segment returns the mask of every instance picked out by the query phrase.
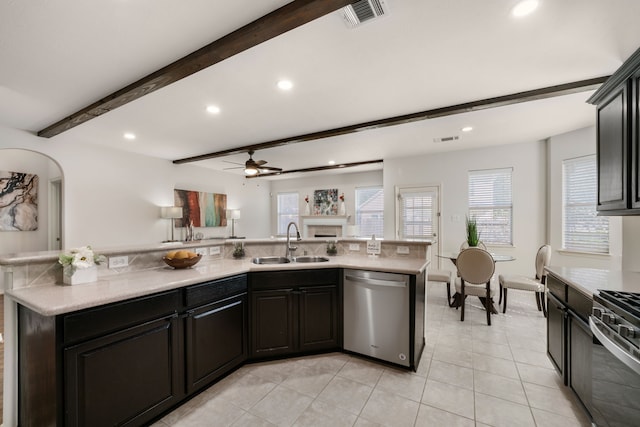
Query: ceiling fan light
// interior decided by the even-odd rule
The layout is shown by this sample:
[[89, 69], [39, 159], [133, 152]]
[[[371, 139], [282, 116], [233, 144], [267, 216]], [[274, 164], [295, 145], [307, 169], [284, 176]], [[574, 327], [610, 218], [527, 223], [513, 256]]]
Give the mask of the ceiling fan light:
[[252, 166], [247, 166], [244, 171], [246, 175], [248, 175], [252, 176], [258, 174], [259, 170], [256, 167]]

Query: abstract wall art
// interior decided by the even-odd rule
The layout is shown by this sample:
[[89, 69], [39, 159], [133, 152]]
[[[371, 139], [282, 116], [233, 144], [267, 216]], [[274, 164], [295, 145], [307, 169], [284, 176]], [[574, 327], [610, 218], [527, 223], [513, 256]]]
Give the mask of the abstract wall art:
[[227, 224], [226, 211], [227, 199], [226, 194], [220, 194], [174, 189], [174, 202], [175, 206], [183, 208], [183, 218], [175, 221], [175, 227], [185, 227], [192, 221], [194, 227], [225, 227]]
[[338, 189], [329, 189], [325, 190], [314, 190], [314, 215], [337, 215], [338, 211]]
[[33, 231], [38, 229], [38, 175], [20, 172], [0, 171], [0, 231]]

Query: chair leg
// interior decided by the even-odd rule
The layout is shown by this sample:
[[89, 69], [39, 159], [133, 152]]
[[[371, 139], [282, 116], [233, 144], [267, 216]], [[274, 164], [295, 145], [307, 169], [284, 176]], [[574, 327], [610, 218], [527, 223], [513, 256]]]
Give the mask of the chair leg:
[[449, 307], [453, 307], [453, 303], [451, 297], [451, 287], [450, 282], [446, 282], [447, 288], [447, 300]]
[[540, 298], [543, 311], [543, 314], [546, 319], [547, 316], [547, 311], [545, 299], [546, 296], [544, 292], [541, 292], [540, 294]]
[[499, 305], [502, 304], [503, 294], [503, 286], [501, 282], [499, 285], [499, 301], [498, 303]]
[[487, 318], [487, 323], [490, 327], [491, 323], [491, 307], [490, 286], [490, 282], [487, 282], [486, 289], [486, 305], [485, 309]]
[[461, 279], [461, 290], [460, 294], [461, 302], [461, 321], [464, 321], [465, 307], [465, 299], [466, 301], [465, 295], [465, 291], [464, 280]]
[[503, 291], [504, 295], [503, 310], [503, 314], [506, 313], [507, 301], [507, 294], [508, 288], [504, 288]]
[[536, 296], [536, 300], [538, 311], [542, 311], [541, 302], [540, 294], [539, 292], [535, 292]]

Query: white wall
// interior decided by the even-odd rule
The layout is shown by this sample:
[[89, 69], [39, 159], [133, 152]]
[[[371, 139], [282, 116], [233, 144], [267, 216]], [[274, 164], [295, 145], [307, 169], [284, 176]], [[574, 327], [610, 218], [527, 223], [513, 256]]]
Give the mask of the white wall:
[[345, 193], [345, 206], [347, 215], [351, 217], [347, 220], [349, 224], [355, 224], [355, 190], [357, 187], [376, 186], [381, 186], [383, 183], [382, 170], [368, 172], [335, 174], [328, 174], [306, 177], [272, 181], [271, 186], [271, 234], [276, 236], [277, 224], [277, 194], [287, 192], [297, 192], [299, 195], [299, 211], [302, 216], [304, 212], [304, 200], [305, 196], [309, 195], [310, 205], [312, 209], [314, 190], [338, 188], [338, 194]]
[[[497, 267], [497, 273], [534, 273], [533, 269], [535, 254], [539, 246], [545, 243], [546, 215], [545, 143], [541, 142], [525, 143], [492, 147], [474, 150], [456, 151], [407, 158], [385, 159], [384, 167], [385, 215], [385, 238], [394, 238], [395, 230], [395, 186], [441, 185], [441, 227], [440, 240], [443, 253], [457, 251], [465, 238], [465, 228], [464, 219], [468, 211], [468, 171], [472, 170], [513, 167], [513, 247], [490, 247], [491, 252], [513, 255], [517, 261], [501, 263]], [[442, 267], [453, 270], [451, 263], [442, 263]]]
[[572, 267], [587, 267], [617, 270], [621, 269], [622, 255], [622, 242], [621, 219], [617, 217], [609, 217], [610, 225], [610, 255], [589, 255], [562, 251], [562, 164], [563, 160], [592, 154], [596, 154], [596, 128], [592, 126], [552, 137], [548, 139], [548, 172], [550, 185], [548, 189], [549, 205], [549, 242], [554, 250], [551, 264]]
[[623, 253], [622, 262], [622, 270], [640, 271], [640, 216], [628, 216], [622, 218]]
[[[35, 137], [27, 132], [0, 127], [0, 157], [3, 148], [20, 148], [40, 152], [50, 157], [60, 165], [64, 178], [63, 191], [64, 247], [69, 248], [89, 244], [97, 248], [158, 243], [170, 237], [170, 221], [159, 218], [160, 206], [173, 205], [173, 189], [177, 188], [227, 194], [227, 207], [243, 209], [242, 218], [236, 224], [238, 234], [256, 237], [267, 237], [269, 232], [269, 183], [261, 180], [247, 180], [243, 177], [190, 165], [174, 165], [170, 161], [113, 150], [80, 142], [72, 143]], [[222, 236], [230, 234], [230, 224], [228, 228], [205, 228], [197, 230], [208, 236]]]

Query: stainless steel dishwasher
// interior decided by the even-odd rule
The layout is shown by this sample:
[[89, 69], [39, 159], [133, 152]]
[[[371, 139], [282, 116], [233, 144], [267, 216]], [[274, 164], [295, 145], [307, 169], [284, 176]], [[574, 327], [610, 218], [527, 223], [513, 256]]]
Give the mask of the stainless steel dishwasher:
[[408, 275], [344, 269], [344, 349], [350, 351], [405, 366], [410, 367], [410, 280]]

